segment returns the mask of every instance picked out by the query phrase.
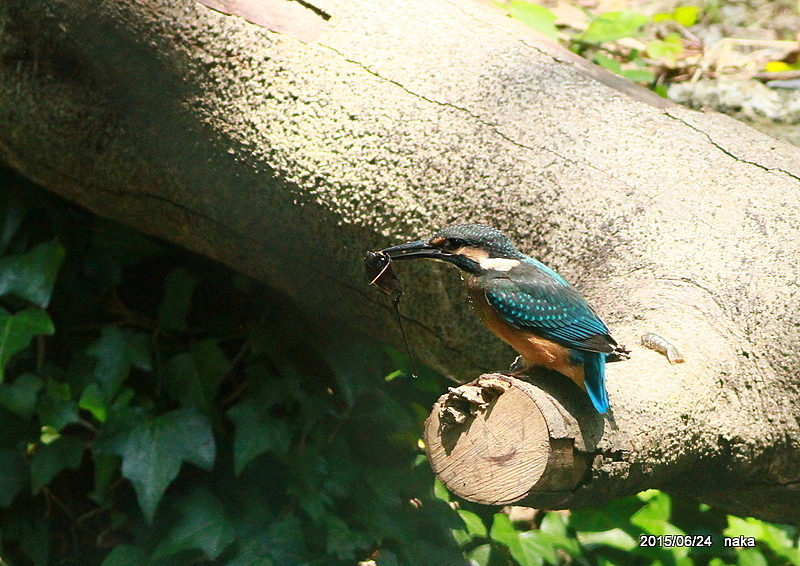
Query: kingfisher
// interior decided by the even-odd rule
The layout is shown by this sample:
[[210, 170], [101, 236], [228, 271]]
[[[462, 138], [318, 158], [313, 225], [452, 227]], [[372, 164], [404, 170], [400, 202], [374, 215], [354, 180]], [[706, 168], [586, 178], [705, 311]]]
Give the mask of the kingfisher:
[[485, 325], [496, 335], [515, 349], [521, 355], [511, 368], [514, 375], [523, 375], [530, 367], [543, 366], [568, 377], [586, 392], [596, 410], [601, 414], [608, 412], [609, 402], [605, 384], [605, 362], [626, 359], [628, 351], [610, 336], [609, 329], [580, 293], [556, 272], [542, 263], [521, 253], [502, 232], [490, 226], [467, 223], [448, 226], [427, 239], [407, 243], [381, 250], [393, 260], [426, 258], [443, 261], [454, 265], [464, 272], [463, 278], [472, 304]]

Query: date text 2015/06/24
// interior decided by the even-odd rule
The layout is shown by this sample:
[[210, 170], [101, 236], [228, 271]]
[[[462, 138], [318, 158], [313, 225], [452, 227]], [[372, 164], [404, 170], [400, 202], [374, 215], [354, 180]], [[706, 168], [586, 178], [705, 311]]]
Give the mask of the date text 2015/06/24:
[[[639, 535], [639, 547], [711, 547], [713, 543], [713, 537], [710, 535]], [[756, 541], [754, 537], [723, 537], [723, 547], [755, 547]]]

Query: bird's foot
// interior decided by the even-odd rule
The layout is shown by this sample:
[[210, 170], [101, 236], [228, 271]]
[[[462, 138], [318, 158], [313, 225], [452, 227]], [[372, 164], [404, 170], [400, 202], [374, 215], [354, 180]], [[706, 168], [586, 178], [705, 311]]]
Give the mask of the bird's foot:
[[630, 357], [631, 351], [622, 344], [615, 345], [612, 353], [607, 354], [606, 359], [607, 362], [615, 362], [628, 360]]
[[526, 363], [525, 359], [521, 356], [517, 356], [516, 358], [509, 368], [508, 373], [511, 377], [519, 377], [525, 374], [528, 370], [530, 366]]

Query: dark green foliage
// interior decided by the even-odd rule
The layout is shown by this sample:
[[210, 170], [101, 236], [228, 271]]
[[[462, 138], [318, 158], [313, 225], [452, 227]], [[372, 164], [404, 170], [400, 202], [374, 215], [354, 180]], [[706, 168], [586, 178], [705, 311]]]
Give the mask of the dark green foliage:
[[[699, 566], [800, 564], [794, 529], [733, 517], [654, 490], [611, 503], [603, 509], [544, 513], [523, 522], [498, 509], [454, 501], [432, 474], [419, 444], [423, 419], [447, 383], [428, 371], [410, 380], [403, 356], [339, 338], [310, 324], [281, 297], [227, 269], [109, 223], [29, 187], [24, 191], [0, 191], [0, 369], [4, 378], [0, 383], [0, 565], [179, 566], [194, 564], [229, 566], [418, 566], [607, 565]], [[695, 549], [638, 546], [640, 535], [711, 534], [715, 546]], [[755, 548], [722, 548], [721, 535], [753, 537]], [[0, 169], [0, 190], [12, 176]]]
[[[445, 384], [428, 371], [418, 381], [391, 372], [396, 366], [382, 349], [339, 340], [315, 331], [283, 298], [227, 269], [109, 223], [29, 187], [25, 190], [0, 191], [0, 365], [5, 378], [0, 384], [0, 559], [15, 566], [52, 564], [165, 566], [192, 564], [247, 565], [353, 564], [373, 558], [379, 564], [467, 564], [449, 530], [461, 524], [455, 510], [433, 495], [433, 477], [418, 444], [423, 416]], [[8, 183], [10, 172], [1, 170], [0, 185]]]

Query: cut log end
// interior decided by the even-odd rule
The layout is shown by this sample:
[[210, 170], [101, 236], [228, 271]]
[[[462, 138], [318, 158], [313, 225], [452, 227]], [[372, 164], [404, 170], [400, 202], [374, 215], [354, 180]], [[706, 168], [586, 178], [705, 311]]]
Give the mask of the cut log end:
[[586, 409], [585, 404], [575, 403], [577, 409], [564, 402], [572, 396], [553, 395], [527, 382], [501, 374], [485, 374], [473, 382], [454, 388], [438, 400], [426, 422], [424, 435], [428, 456], [435, 473], [453, 493], [465, 499], [484, 504], [507, 504], [524, 501], [554, 507], [579, 484], [589, 470], [592, 453], [602, 433], [602, 417]]

